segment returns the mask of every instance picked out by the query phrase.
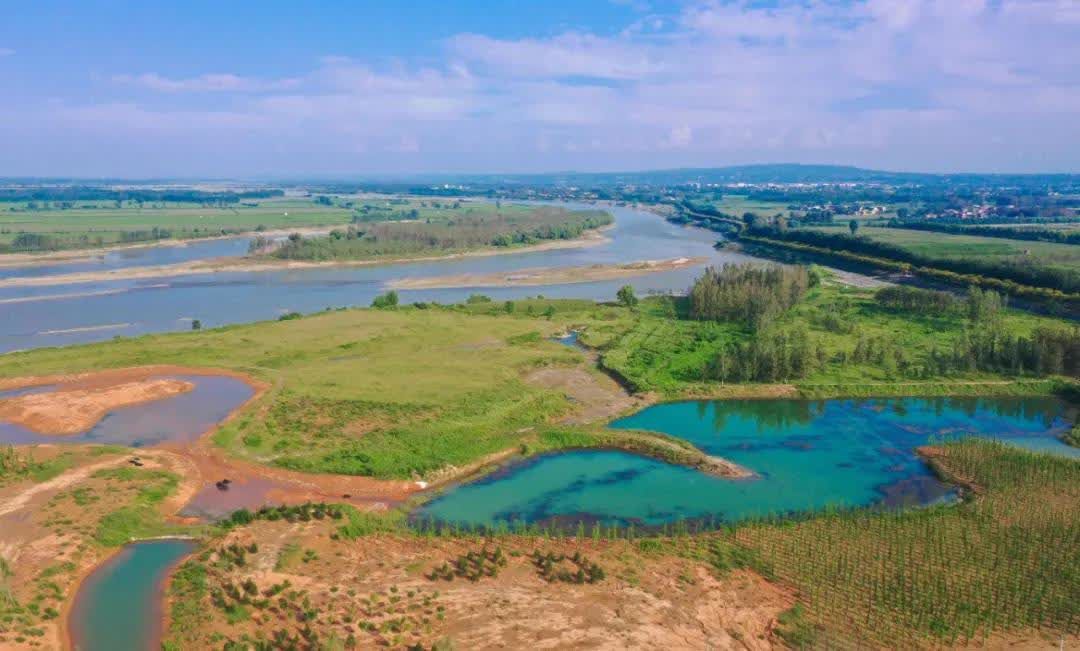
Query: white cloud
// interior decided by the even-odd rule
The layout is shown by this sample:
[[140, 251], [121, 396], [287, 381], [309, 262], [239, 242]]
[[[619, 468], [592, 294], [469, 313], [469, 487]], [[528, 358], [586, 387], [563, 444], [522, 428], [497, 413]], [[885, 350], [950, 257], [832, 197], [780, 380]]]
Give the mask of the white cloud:
[[0, 57], [12, 56], [17, 52], [13, 49], [9, 48], [4, 48], [0, 47]]
[[262, 163], [271, 146], [300, 168], [331, 159], [341, 168], [379, 167], [378, 151], [403, 157], [418, 169], [565, 168], [593, 164], [608, 168], [739, 162], [743, 160], [835, 160], [887, 167], [965, 168], [1037, 160], [1080, 169], [1080, 65], [1080, 10], [1069, 0], [874, 0], [845, 5], [829, 0], [781, 0], [770, 5], [747, 1], [695, 2], [673, 15], [647, 16], [609, 35], [569, 32], [543, 38], [514, 39], [463, 33], [445, 41], [441, 58], [376, 63], [337, 56], [321, 58], [307, 73], [287, 78], [257, 78], [218, 72], [177, 79], [153, 72], [114, 75], [113, 101], [89, 105], [74, 97], [45, 113], [74, 130], [112, 131], [118, 139], [135, 130], [190, 134], [190, 146], [216, 146], [225, 130], [254, 134], [235, 155]]

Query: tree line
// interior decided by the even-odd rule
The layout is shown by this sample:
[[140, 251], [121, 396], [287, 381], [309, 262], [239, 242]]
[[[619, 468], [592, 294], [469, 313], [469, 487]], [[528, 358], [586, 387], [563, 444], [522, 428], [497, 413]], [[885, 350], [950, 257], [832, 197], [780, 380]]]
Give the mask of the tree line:
[[830, 233], [814, 230], [789, 229], [777, 228], [770, 225], [752, 227], [747, 230], [749, 235], [787, 242], [795, 242], [824, 249], [846, 251], [865, 256], [880, 258], [923, 267], [934, 268], [958, 274], [981, 276], [1036, 287], [1054, 290], [1069, 294], [1080, 292], [1080, 272], [1070, 269], [1033, 265], [1030, 261], [984, 260], [972, 257], [955, 259], [932, 257], [916, 253], [897, 245], [874, 240], [868, 237], [841, 233]]
[[284, 196], [284, 192], [279, 189], [254, 190], [238, 192], [230, 191], [218, 192], [178, 189], [118, 189], [90, 186], [61, 186], [57, 187], [0, 187], [0, 202], [56, 201], [61, 202], [84, 201], [125, 201], [146, 202], [211, 203], [233, 204], [245, 199], [258, 199]]

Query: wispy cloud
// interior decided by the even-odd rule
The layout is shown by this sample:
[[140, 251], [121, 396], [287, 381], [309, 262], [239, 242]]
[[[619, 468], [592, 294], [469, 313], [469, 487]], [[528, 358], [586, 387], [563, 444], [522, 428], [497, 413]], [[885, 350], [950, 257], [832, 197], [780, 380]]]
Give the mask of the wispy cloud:
[[137, 130], [188, 134], [180, 148], [217, 148], [224, 130], [254, 135], [229, 154], [250, 161], [285, 160], [298, 167], [327, 164], [337, 169], [377, 169], [380, 151], [415, 169], [634, 167], [680, 164], [720, 164], [753, 160], [841, 161], [889, 167], [958, 168], [1080, 165], [1080, 6], [1064, 0], [871, 0], [849, 4], [828, 0], [780, 0], [770, 3], [720, 0], [692, 3], [669, 15], [649, 15], [604, 35], [572, 31], [540, 39], [468, 33], [446, 39], [440, 57], [386, 61], [331, 57], [318, 58], [306, 73], [265, 79], [215, 71], [180, 79], [153, 72], [118, 71], [111, 79], [112, 100], [92, 105], [73, 98], [47, 111], [77, 139], [79, 130], [111, 131], [118, 140]]
[[12, 56], [17, 52], [13, 49], [0, 47], [0, 57], [5, 57]]
[[123, 74], [114, 75], [111, 80], [118, 84], [140, 87], [148, 90], [169, 93], [202, 92], [235, 92], [240, 93], [283, 90], [296, 87], [301, 81], [296, 79], [260, 80], [227, 73], [205, 74], [196, 77], [176, 79], [167, 77], [154, 73], [145, 73], [137, 75]]

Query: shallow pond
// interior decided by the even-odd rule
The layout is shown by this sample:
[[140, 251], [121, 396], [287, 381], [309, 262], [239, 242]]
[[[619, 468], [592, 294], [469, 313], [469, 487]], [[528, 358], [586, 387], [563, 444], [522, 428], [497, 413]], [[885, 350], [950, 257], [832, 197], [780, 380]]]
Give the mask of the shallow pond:
[[819, 509], [827, 506], [922, 505], [952, 498], [953, 489], [934, 478], [928, 466], [916, 456], [913, 449], [936, 438], [970, 435], [993, 437], [1068, 455], [1076, 451], [1055, 438], [1068, 427], [1064, 405], [1055, 399], [937, 399], [698, 401], [656, 405], [612, 424], [616, 428], [652, 430], [687, 439], [709, 454], [727, 458], [759, 474], [757, 479], [729, 480], [619, 451], [586, 450], [551, 454], [513, 464], [492, 475], [455, 488], [415, 511], [413, 521], [434, 520], [482, 527], [517, 522], [572, 526], [579, 522], [650, 526], [681, 520], [721, 522]]
[[[41, 435], [15, 424], [0, 422], [0, 444], [59, 443], [88, 443], [111, 444], [139, 447], [168, 442], [191, 442], [218, 423], [253, 395], [254, 391], [248, 384], [232, 377], [207, 375], [170, 375], [162, 376], [191, 382], [196, 386], [192, 391], [164, 399], [118, 409], [109, 413], [90, 430], [82, 434], [62, 436]], [[41, 391], [52, 387], [31, 389]]]
[[130, 651], [159, 649], [164, 598], [163, 582], [169, 571], [196, 548], [191, 541], [170, 539], [141, 542], [128, 545], [89, 576], [79, 588], [69, 619], [69, 625], [74, 648], [78, 651]]
[[403, 302], [461, 302], [477, 290], [498, 300], [542, 295], [566, 298], [612, 299], [620, 286], [631, 282], [640, 294], [652, 291], [685, 291], [704, 265], [751, 260], [748, 256], [712, 248], [719, 236], [704, 230], [673, 225], [654, 214], [628, 208], [609, 208], [615, 218], [614, 227], [604, 233], [610, 241], [591, 247], [376, 266], [249, 273], [222, 273], [166, 278], [115, 281], [57, 286], [0, 288], [0, 352], [91, 341], [156, 332], [191, 329], [191, 319], [200, 319], [205, 326], [270, 319], [290, 311], [312, 312], [331, 307], [368, 305], [393, 279], [477, 273], [507, 272], [532, 267], [561, 267], [701, 256], [707, 263], [634, 278], [575, 284], [501, 288], [466, 288], [399, 291]]

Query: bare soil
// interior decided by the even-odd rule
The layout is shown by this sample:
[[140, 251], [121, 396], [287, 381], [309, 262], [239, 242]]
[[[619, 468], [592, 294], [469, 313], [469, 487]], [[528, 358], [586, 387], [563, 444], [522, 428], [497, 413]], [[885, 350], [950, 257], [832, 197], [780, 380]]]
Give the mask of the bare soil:
[[611, 378], [599, 372], [592, 372], [579, 367], [548, 367], [530, 372], [525, 378], [528, 383], [549, 389], [560, 391], [575, 404], [575, 410], [564, 418], [563, 422], [570, 424], [581, 424], [605, 421], [633, 408], [641, 406], [648, 400], [629, 394]]
[[95, 425], [109, 412], [117, 409], [169, 398], [192, 390], [195, 386], [191, 382], [163, 378], [129, 382], [95, 388], [77, 389], [66, 389], [45, 393], [24, 395], [0, 401], [0, 419], [20, 425], [39, 434], [50, 435], [73, 435], [87, 431]]
[[[662, 553], [645, 556], [628, 541], [550, 540], [506, 537], [487, 543], [489, 549], [499, 546], [508, 561], [494, 577], [441, 579], [427, 578], [430, 571], [471, 551], [480, 552], [485, 541], [379, 535], [351, 541], [333, 539], [333, 524], [261, 522], [231, 534], [225, 544], [257, 542], [258, 552], [247, 556], [245, 566], [224, 568], [212, 558], [211, 586], [253, 580], [261, 590], [286, 580], [305, 595], [316, 615], [311, 626], [321, 638], [356, 636], [358, 648], [399, 647], [415, 644], [429, 646], [442, 639], [461, 649], [547, 649], [706, 648], [769, 649], [780, 645], [773, 634], [778, 614], [794, 604], [793, 594], [744, 569], [720, 575], [700, 562]], [[570, 555], [577, 551], [602, 567], [607, 577], [592, 585], [541, 579], [531, 557], [533, 550]], [[265, 635], [282, 628], [295, 632], [299, 626], [286, 612], [254, 608], [250, 620], [230, 625], [222, 611], [207, 603], [214, 622], [199, 635], [221, 634], [232, 639], [261, 630]]]

